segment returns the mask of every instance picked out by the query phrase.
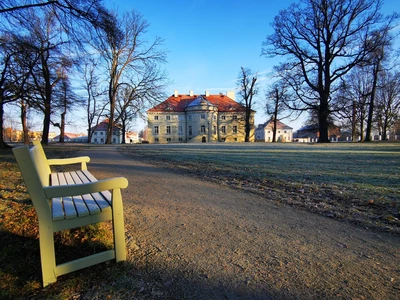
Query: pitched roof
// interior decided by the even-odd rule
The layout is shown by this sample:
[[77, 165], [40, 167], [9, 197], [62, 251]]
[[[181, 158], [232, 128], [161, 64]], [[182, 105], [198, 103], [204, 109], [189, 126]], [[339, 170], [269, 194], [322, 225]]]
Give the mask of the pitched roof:
[[175, 95], [171, 95], [168, 99], [161, 103], [148, 110], [147, 112], [165, 112], [169, 111], [180, 112], [184, 112], [187, 106], [199, 105], [202, 99], [208, 102], [213, 105], [217, 106], [219, 112], [245, 111], [245, 107], [242, 105], [236, 102], [227, 96], [222, 94], [217, 95], [211, 95], [207, 96], [203, 95], [179, 95], [178, 94], [176, 98]]
[[[92, 128], [93, 131], [106, 131], [108, 129], [109, 123], [109, 119], [106, 119], [100, 123]], [[117, 124], [114, 124], [114, 126], [113, 130], [120, 129], [121, 126]]]
[[[273, 129], [274, 122], [275, 121], [271, 120], [259, 125], [257, 129], [261, 129], [270, 128], [272, 131]], [[293, 128], [285, 124], [278, 120], [277, 121], [277, 129], [286, 129], [288, 130], [293, 129]]]

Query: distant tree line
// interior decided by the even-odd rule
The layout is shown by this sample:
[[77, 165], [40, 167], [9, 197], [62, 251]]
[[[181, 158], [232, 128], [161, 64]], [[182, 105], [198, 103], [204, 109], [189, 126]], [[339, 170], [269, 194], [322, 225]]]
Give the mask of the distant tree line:
[[111, 143], [114, 125], [119, 124], [125, 132], [132, 121], [143, 113], [147, 106], [152, 105], [165, 97], [164, 89], [168, 82], [167, 74], [162, 68], [162, 64], [167, 60], [162, 38], [155, 38], [153, 42], [148, 42], [146, 36], [149, 24], [140, 13], [133, 11], [119, 14], [106, 8], [101, 0], [73, 0], [41, 1], [3, 0], [0, 4], [0, 148], [8, 147], [3, 139], [4, 109], [6, 105], [18, 106], [25, 142], [29, 142], [29, 115], [35, 115], [43, 117], [43, 128], [42, 143], [47, 144], [51, 125], [60, 128], [60, 142], [63, 142], [64, 131], [68, 121], [67, 114], [74, 115], [74, 111], [78, 108], [86, 107], [88, 134], [88, 142], [93, 129], [103, 117], [110, 121], [105, 143]]

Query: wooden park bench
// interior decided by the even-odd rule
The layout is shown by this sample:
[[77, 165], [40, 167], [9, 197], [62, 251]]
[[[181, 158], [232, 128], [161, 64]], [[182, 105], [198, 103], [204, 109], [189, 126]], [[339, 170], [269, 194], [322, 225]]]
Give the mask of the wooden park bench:
[[[128, 181], [122, 177], [103, 180], [97, 180], [87, 169], [87, 164], [90, 160], [89, 156], [82, 157], [59, 159], [47, 159], [40, 142], [34, 142], [33, 147], [24, 146], [12, 149], [15, 156], [37, 214], [39, 223], [39, 236], [43, 286], [47, 285], [56, 281], [58, 276], [97, 264], [115, 258], [117, 262], [126, 260], [125, 237], [124, 229], [123, 208], [121, 190], [127, 187]], [[60, 231], [96, 223], [112, 220], [114, 241], [114, 249], [95, 254], [57, 265], [56, 261], [54, 243], [54, 233]], [[52, 173], [51, 166], [68, 164], [80, 164], [81, 169], [76, 171]]]

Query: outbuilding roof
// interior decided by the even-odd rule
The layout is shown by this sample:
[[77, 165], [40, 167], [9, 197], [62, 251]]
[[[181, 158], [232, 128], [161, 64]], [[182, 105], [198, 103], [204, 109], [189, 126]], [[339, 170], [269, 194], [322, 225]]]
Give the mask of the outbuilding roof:
[[[270, 128], [272, 130], [273, 130], [274, 122], [275, 121], [271, 120], [259, 125], [257, 129], [261, 129]], [[277, 125], [276, 123], [277, 129], [286, 130], [284, 129], [289, 130], [293, 129], [293, 128], [285, 124], [278, 120], [277, 121]]]

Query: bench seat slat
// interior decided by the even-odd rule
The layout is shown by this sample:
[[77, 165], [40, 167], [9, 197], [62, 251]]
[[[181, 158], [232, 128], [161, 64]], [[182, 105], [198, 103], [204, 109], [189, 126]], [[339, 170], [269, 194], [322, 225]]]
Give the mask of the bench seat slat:
[[[52, 199], [52, 208], [53, 220], [73, 219], [79, 216], [85, 216], [91, 214], [97, 214], [106, 210], [111, 209], [111, 205], [112, 193], [109, 191], [103, 191], [90, 194], [59, 198]], [[98, 180], [88, 171], [76, 171], [72, 172], [67, 172], [51, 173], [51, 185], [69, 185], [93, 182]]]
[[[104, 197], [110, 204], [111, 206], [112, 195], [110, 191], [101, 191], [101, 193]], [[85, 171], [80, 171], [91, 181], [97, 181], [97, 179], [87, 170], [83, 170]]]
[[[75, 218], [78, 216], [72, 197], [63, 197], [62, 200], [64, 214], [64, 218], [66, 219], [70, 219]], [[66, 173], [58, 172], [60, 173], [56, 173], [56, 175], [58, 179], [58, 185], [67, 185], [68, 183], [68, 176], [66, 176]], [[53, 181], [52, 184], [53, 186]]]
[[[93, 214], [97, 214], [101, 212], [101, 211], [100, 207], [99, 207], [91, 194], [86, 194], [81, 196], [82, 197], [82, 201], [85, 203], [88, 210], [88, 213]], [[72, 172], [70, 173], [75, 183], [84, 183], [77, 173], [78, 172]]]
[[[53, 198], [51, 201], [52, 212], [52, 216], [53, 220], [64, 220], [64, 211], [63, 207], [62, 200], [61, 198]], [[56, 173], [52, 173], [51, 176], [51, 184], [54, 185], [59, 185], [58, 174]]]
[[[102, 210], [109, 208], [111, 205], [111, 201], [112, 197], [110, 192], [108, 191], [103, 191], [99, 193], [92, 193], [92, 195], [95, 200], [101, 209]], [[89, 172], [90, 171], [85, 170], [83, 171], [78, 171], [76, 172], [83, 182], [94, 182], [98, 180]]]
[[[72, 197], [72, 200], [75, 206], [76, 211], [79, 217], [80, 216], [84, 216], [89, 215], [89, 211], [82, 197], [83, 196], [77, 195]], [[81, 181], [75, 181], [74, 175], [73, 177], [74, 172], [65, 172], [64, 174], [66, 181], [68, 185], [72, 185], [74, 184], [81, 183]]]

